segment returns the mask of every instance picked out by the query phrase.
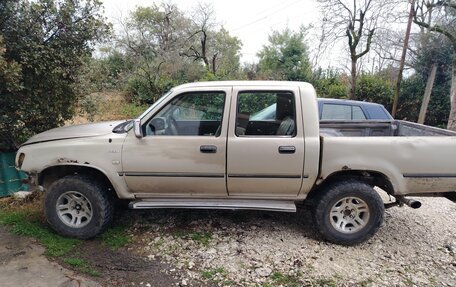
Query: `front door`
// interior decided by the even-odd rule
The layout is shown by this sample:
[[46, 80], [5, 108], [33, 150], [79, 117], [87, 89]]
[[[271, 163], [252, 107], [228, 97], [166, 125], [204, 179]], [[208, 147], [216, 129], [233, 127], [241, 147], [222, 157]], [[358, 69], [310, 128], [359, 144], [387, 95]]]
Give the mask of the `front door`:
[[215, 196], [226, 197], [226, 139], [228, 114], [230, 101], [231, 87], [217, 87], [214, 91], [201, 88], [181, 91], [170, 96], [170, 100], [158, 107], [142, 124], [144, 137], [140, 139], [135, 138], [134, 131], [130, 131], [123, 146], [122, 157], [123, 175], [130, 191], [140, 198], [151, 197], [166, 197], [193, 196], [198, 197]]
[[297, 196], [301, 188], [304, 158], [304, 144], [302, 118], [301, 113], [296, 111], [301, 105], [298, 88], [283, 87], [265, 88], [248, 86], [233, 89], [233, 101], [228, 136], [227, 161], [227, 182], [229, 196], [238, 197], [293, 198]]

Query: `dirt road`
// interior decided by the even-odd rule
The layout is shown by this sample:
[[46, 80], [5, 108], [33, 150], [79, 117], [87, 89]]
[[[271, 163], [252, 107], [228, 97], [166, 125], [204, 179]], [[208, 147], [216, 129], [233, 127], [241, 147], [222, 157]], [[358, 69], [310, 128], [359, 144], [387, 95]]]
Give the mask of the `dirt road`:
[[51, 286], [60, 287], [70, 287], [74, 286], [87, 287], [96, 287], [101, 285], [92, 280], [79, 276], [72, 271], [64, 268], [58, 264], [50, 261], [44, 256], [45, 249], [31, 239], [11, 234], [8, 230], [0, 226], [0, 285], [3, 287], [15, 287], [19, 286], [26, 287], [47, 287]]

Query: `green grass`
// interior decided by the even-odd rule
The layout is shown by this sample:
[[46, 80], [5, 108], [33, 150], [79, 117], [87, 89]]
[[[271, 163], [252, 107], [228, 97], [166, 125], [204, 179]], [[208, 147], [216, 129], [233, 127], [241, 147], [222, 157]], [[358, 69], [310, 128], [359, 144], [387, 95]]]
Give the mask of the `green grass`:
[[68, 253], [75, 246], [81, 243], [81, 241], [76, 239], [66, 238], [58, 235], [46, 227], [44, 225], [41, 221], [41, 212], [33, 210], [15, 210], [11, 211], [7, 210], [0, 210], [0, 224], [6, 225], [11, 227], [11, 231], [16, 234], [36, 238], [40, 243], [46, 247], [46, 254], [52, 257], [60, 257]]
[[173, 236], [177, 237], [178, 238], [185, 238], [183, 239], [189, 238], [196, 242], [205, 246], [209, 245], [209, 244], [212, 239], [212, 233], [208, 232], [201, 232], [197, 231], [193, 232], [190, 232], [186, 230], [177, 230], [173, 232]]
[[204, 232], [193, 232], [191, 235], [191, 239], [205, 246], [207, 246], [212, 239], [212, 233]]
[[82, 272], [96, 277], [100, 276], [99, 272], [98, 272], [95, 270], [92, 269], [90, 265], [86, 260], [78, 258], [66, 258], [62, 261], [67, 264], [77, 269]]
[[148, 107], [147, 105], [139, 105], [132, 103], [125, 103], [122, 107], [122, 113], [125, 117], [130, 118], [135, 118], [142, 114]]
[[318, 278], [320, 279], [316, 279], [315, 282], [316, 286], [334, 287], [338, 286], [337, 285], [337, 283], [334, 279], [330, 278]]
[[110, 228], [107, 230], [102, 234], [101, 233], [101, 238], [102, 244], [109, 246], [112, 250], [117, 250], [120, 248], [125, 246], [131, 242], [131, 238], [128, 234], [127, 231], [129, 227], [126, 225], [119, 225]]
[[300, 282], [299, 277], [294, 275], [285, 275], [279, 272], [274, 272], [271, 276], [272, 280], [276, 283], [282, 285], [292, 287], [297, 287], [302, 285]]
[[226, 271], [223, 267], [219, 267], [214, 269], [208, 270], [202, 272], [201, 275], [203, 279], [210, 280], [214, 279], [214, 277], [218, 274], [222, 275], [226, 275]]

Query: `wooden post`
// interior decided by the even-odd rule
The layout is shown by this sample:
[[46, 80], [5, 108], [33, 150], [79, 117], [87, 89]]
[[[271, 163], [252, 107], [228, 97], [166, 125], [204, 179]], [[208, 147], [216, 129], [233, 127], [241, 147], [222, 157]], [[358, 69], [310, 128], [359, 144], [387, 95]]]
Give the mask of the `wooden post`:
[[428, 106], [430, 99], [431, 94], [436, 74], [437, 66], [435, 63], [432, 66], [431, 72], [428, 78], [422, 103], [419, 115], [418, 122], [420, 124], [424, 124], [425, 119]]

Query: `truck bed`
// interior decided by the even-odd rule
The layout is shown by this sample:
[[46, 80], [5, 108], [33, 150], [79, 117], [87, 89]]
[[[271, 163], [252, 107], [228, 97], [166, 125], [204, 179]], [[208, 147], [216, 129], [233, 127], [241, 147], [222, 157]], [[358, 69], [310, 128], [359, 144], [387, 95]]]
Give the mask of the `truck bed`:
[[452, 131], [428, 126], [406, 121], [398, 120], [391, 121], [320, 121], [320, 136], [329, 137], [333, 136], [338, 137], [358, 137], [381, 136], [434, 136], [456, 136], [456, 132]]
[[397, 195], [417, 195], [448, 192], [456, 190], [456, 132], [404, 121], [393, 120], [395, 121], [372, 121], [354, 122], [326, 121], [320, 123], [321, 153], [321, 178], [325, 178], [337, 171], [375, 171], [381, 173], [389, 179]]

